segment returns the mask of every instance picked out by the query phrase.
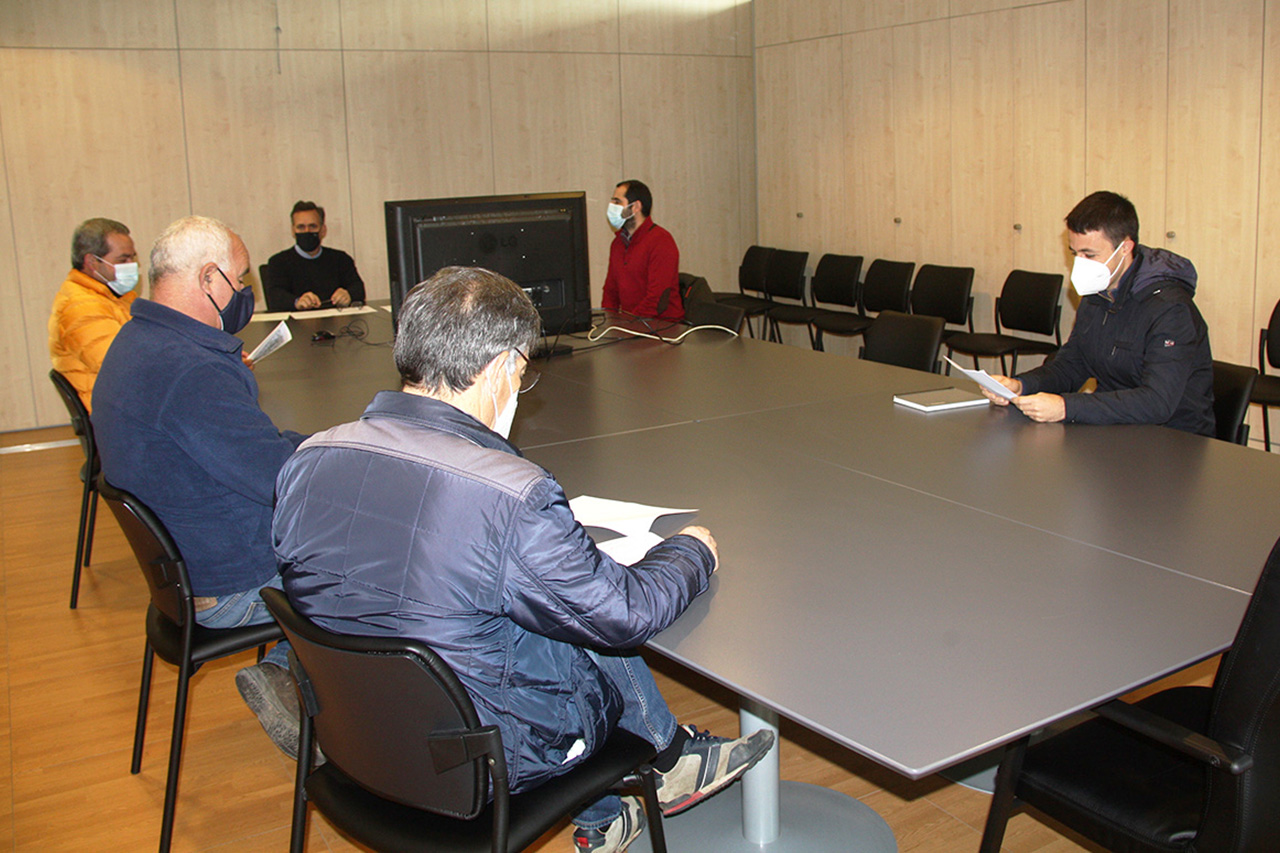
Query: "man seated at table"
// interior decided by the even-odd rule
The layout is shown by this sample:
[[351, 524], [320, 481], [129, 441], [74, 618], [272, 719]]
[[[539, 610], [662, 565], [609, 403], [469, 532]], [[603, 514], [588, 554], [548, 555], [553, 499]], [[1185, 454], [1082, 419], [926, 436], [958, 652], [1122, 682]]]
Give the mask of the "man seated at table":
[[[413, 637], [441, 653], [466, 686], [483, 722], [501, 729], [512, 790], [522, 792], [557, 777], [590, 755], [617, 725], [651, 741], [658, 751], [659, 798], [667, 815], [682, 811], [736, 780], [770, 748], [774, 735], [766, 730], [730, 741], [676, 723], [644, 662], [631, 651], [671, 624], [706, 586], [717, 565], [716, 543], [706, 528], [690, 527], [655, 546], [634, 567], [620, 565], [599, 550], [575, 519], [559, 483], [507, 441], [528, 360], [526, 354], [539, 335], [539, 315], [520, 286], [487, 270], [448, 266], [412, 290], [401, 307], [395, 353], [403, 389], [378, 393], [360, 420], [314, 435], [285, 465], [278, 480], [274, 540], [286, 592], [299, 612], [336, 633]], [[610, 796], [590, 805], [575, 817], [577, 851], [623, 851], [644, 825], [639, 799]]]
[[81, 223], [74, 232], [71, 253], [72, 268], [55, 297], [48, 325], [50, 354], [53, 368], [65, 376], [78, 393], [87, 410], [92, 411], [91, 400], [92, 390], [104, 357], [118, 331], [128, 321], [139, 278], [135, 247], [128, 228], [120, 222], [105, 218], [93, 218]]
[[[1033, 421], [1102, 424], [1141, 423], [1162, 425], [1207, 436], [1215, 435], [1212, 384], [1212, 360], [1207, 327], [1193, 300], [1198, 275], [1189, 260], [1166, 250], [1138, 244], [1138, 215], [1130, 200], [1118, 194], [1103, 191], [1086, 196], [1067, 216], [1068, 242], [1075, 259], [1070, 281], [1082, 298], [1070, 337], [1050, 362], [1015, 378], [994, 377], [1019, 396], [1010, 401]], [[1078, 391], [1090, 377], [1097, 381], [1095, 393]], [[1010, 402], [984, 391], [999, 406]]]
[[[257, 403], [257, 381], [242, 360], [241, 340], [233, 336], [249, 321], [254, 305], [252, 289], [244, 284], [250, 259], [243, 241], [219, 221], [194, 215], [173, 222], [156, 241], [150, 257], [151, 298], [135, 301], [132, 320], [121, 329], [105, 358], [94, 392], [94, 423], [103, 472], [109, 482], [134, 494], [155, 513], [178, 545], [190, 574], [198, 623], [212, 629], [262, 623], [272, 619], [258, 593], [262, 586], [281, 586], [270, 541], [275, 476], [304, 436], [278, 430]], [[236, 678], [241, 694], [279, 748], [296, 757], [298, 708], [284, 644], [277, 644], [260, 664], [240, 670]]]
[[298, 201], [292, 209], [291, 220], [295, 245], [272, 256], [268, 262], [264, 291], [269, 311], [284, 311], [317, 309], [328, 303], [335, 307], [345, 307], [365, 300], [365, 287], [351, 256], [341, 250], [323, 247], [321, 243], [327, 234], [324, 209], [310, 201]]
[[607, 211], [610, 226], [617, 232], [611, 247], [603, 295], [603, 308], [642, 317], [678, 321], [685, 317], [679, 286], [679, 250], [671, 234], [651, 219], [652, 197], [650, 189], [639, 180], [627, 180], [616, 186]]

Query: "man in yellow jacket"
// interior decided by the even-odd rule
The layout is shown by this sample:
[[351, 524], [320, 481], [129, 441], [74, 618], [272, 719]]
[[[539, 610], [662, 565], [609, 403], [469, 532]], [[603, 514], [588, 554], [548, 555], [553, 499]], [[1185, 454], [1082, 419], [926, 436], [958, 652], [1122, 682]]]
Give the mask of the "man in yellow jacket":
[[77, 391], [86, 408], [91, 410], [91, 394], [101, 363], [115, 335], [131, 315], [131, 304], [136, 297], [139, 274], [135, 248], [127, 226], [108, 218], [93, 218], [82, 223], [74, 232], [71, 254], [73, 267], [55, 297], [49, 324], [49, 346], [53, 368], [65, 376]]

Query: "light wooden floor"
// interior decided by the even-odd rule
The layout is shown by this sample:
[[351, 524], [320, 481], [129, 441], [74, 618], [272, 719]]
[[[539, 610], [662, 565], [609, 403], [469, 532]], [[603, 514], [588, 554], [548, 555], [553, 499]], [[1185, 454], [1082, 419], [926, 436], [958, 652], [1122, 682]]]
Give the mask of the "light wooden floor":
[[[154, 849], [158, 836], [175, 680], [173, 668], [157, 662], [143, 771], [134, 777], [128, 771], [143, 640], [142, 619], [147, 600], [144, 581], [113, 519], [105, 509], [100, 515], [91, 568], [86, 569], [77, 610], [67, 609], [78, 510], [80, 449], [73, 447], [0, 456], [0, 552], [3, 556], [0, 619], [0, 848], [45, 851], [134, 851]], [[283, 851], [288, 845], [293, 765], [271, 745], [233, 687], [234, 671], [252, 662], [250, 654], [204, 667], [193, 679], [174, 850]], [[912, 783], [796, 726], [783, 726], [782, 777], [827, 786], [863, 800], [887, 819], [903, 853], [936, 853], [977, 850], [988, 798], [935, 777]], [[736, 732], [736, 711], [730, 694], [682, 669], [657, 660], [659, 683], [678, 717], [722, 733]], [[1012, 820], [1004, 849], [1018, 853], [1055, 853], [1092, 849], [1025, 814]], [[309, 850], [359, 850], [313, 813]], [[71, 437], [68, 429], [0, 435], [0, 446]], [[571, 851], [568, 829], [545, 838], [540, 851]], [[1208, 679], [1212, 667], [1201, 666], [1183, 681]]]

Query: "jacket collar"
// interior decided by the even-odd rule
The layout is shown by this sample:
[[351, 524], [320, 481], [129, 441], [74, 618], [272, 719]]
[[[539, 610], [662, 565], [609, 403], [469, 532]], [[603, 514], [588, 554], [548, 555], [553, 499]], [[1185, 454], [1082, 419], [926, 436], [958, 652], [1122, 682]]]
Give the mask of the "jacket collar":
[[148, 299], [137, 298], [132, 305], [132, 317], [134, 321], [140, 320], [157, 324], [190, 339], [199, 346], [219, 352], [240, 354], [244, 345], [240, 339], [219, 329], [205, 324], [183, 313]]
[[379, 391], [363, 413], [362, 419], [386, 418], [450, 433], [486, 448], [523, 456], [519, 449], [470, 415], [449, 404], [433, 398], [401, 391]]
[[137, 297], [137, 289], [120, 297], [104, 283], [82, 271], [72, 268], [67, 278], [80, 286], [95, 293], [109, 298], [114, 301], [128, 302]]

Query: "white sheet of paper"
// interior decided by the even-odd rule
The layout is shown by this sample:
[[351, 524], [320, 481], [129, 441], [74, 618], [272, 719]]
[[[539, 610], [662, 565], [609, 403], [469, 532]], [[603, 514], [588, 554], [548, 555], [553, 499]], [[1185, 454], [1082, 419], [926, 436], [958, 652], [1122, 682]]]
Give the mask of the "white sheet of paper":
[[363, 305], [355, 307], [322, 309], [290, 312], [290, 316], [294, 319], [340, 317], [344, 316], [374, 313], [377, 309], [367, 305]]
[[251, 361], [256, 362], [270, 355], [292, 340], [292, 335], [286, 321], [282, 320], [259, 344], [249, 355]]
[[601, 543], [596, 543], [598, 548], [619, 563], [625, 565], [631, 565], [643, 559], [648, 550], [661, 542], [662, 538], [655, 534], [648, 532], [640, 534], [626, 536]]
[[256, 313], [251, 316], [251, 322], [277, 322], [289, 319], [291, 315], [290, 312], [285, 311], [283, 312], [264, 312]]
[[642, 504], [583, 495], [570, 500], [570, 506], [577, 520], [583, 525], [605, 528], [627, 536], [647, 533], [655, 520], [662, 515], [693, 512], [697, 510], [648, 506]]
[[1006, 387], [998, 382], [984, 370], [972, 370], [964, 368], [948, 357], [944, 356], [947, 362], [953, 367], [982, 387], [1007, 400], [1012, 400], [1017, 395]]

